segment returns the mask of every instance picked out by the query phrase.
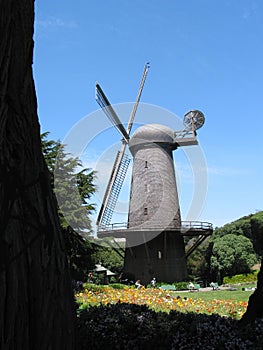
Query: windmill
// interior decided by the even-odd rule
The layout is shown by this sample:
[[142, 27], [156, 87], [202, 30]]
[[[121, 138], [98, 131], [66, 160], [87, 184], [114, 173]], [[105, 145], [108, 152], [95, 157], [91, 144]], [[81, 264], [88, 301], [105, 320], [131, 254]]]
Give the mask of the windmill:
[[[155, 124], [147, 124], [136, 129], [132, 136], [130, 135], [133, 123], [149, 67], [147, 62], [144, 69], [137, 97], [126, 130], [99, 84], [96, 84], [96, 99], [104, 112], [122, 136], [121, 147], [117, 154], [99, 213], [97, 221], [98, 231], [98, 237], [124, 237], [126, 241], [124, 264], [124, 272], [131, 275], [145, 283], [149, 283], [153, 276], [159, 281], [168, 282], [183, 280], [187, 279], [186, 260], [187, 256], [213, 231], [211, 223], [189, 222], [182, 222], [181, 218], [173, 158], [173, 151], [179, 147], [198, 144], [196, 131], [204, 124], [204, 114], [196, 109], [184, 114], [184, 130], [175, 131], [165, 125]], [[125, 227], [118, 224], [110, 224], [121, 187], [123, 183], [130, 161], [125, 152], [127, 145], [133, 157], [133, 165], [129, 207], [128, 221]], [[198, 236], [195, 244], [185, 253], [184, 236]]]

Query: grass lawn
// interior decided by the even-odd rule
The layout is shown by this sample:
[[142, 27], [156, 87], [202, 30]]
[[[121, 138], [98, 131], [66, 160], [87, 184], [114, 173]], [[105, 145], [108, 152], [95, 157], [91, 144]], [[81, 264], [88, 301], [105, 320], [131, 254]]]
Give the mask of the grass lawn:
[[247, 302], [250, 296], [253, 292], [254, 291], [242, 291], [242, 285], [241, 287], [237, 287], [237, 291], [221, 290], [209, 291], [201, 292], [203, 291], [185, 292], [176, 291], [174, 292], [170, 292], [171, 295], [175, 296], [179, 296], [182, 298], [186, 297], [194, 299], [202, 299], [203, 301], [218, 300], [227, 300], [242, 301]]

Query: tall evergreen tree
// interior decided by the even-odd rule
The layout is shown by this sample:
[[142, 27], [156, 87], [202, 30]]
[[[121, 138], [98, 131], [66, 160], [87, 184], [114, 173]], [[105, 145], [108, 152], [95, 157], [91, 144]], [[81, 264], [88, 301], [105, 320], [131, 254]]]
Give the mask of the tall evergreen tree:
[[[61, 208], [58, 207], [60, 222], [66, 244], [67, 255], [71, 271], [71, 277], [75, 280], [86, 280], [89, 272], [94, 266], [92, 259], [92, 255], [94, 248], [88, 239], [91, 231], [91, 224], [89, 216], [96, 207], [89, 201], [96, 190], [94, 182], [95, 178], [95, 172], [87, 168], [83, 168], [80, 160], [71, 156], [66, 154], [64, 145], [60, 141], [48, 140], [49, 132], [41, 133], [42, 149], [50, 174], [50, 179], [54, 190], [54, 172], [55, 174], [55, 182], [59, 185], [55, 186], [56, 193], [60, 198]], [[75, 191], [77, 186], [78, 193]], [[64, 215], [66, 212], [66, 218]], [[76, 226], [71, 225], [72, 223]]]
[[89, 216], [95, 209], [95, 205], [89, 202], [96, 189], [94, 182], [95, 178], [95, 172], [88, 168], [83, 168], [82, 163], [79, 158], [73, 157], [65, 152], [65, 146], [59, 141], [49, 140], [48, 138], [49, 132], [41, 133], [42, 150], [50, 173], [52, 185], [59, 200], [60, 208], [58, 209], [62, 227], [66, 228], [70, 225], [76, 231], [84, 237], [88, 237], [91, 230], [91, 224]]

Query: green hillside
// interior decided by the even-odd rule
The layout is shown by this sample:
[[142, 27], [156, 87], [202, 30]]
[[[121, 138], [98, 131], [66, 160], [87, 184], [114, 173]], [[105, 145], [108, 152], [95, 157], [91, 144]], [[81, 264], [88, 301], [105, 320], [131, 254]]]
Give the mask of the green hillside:
[[212, 240], [217, 237], [222, 236], [228, 234], [242, 235], [250, 239], [253, 245], [254, 250], [257, 255], [262, 256], [263, 254], [263, 210], [254, 214], [251, 214], [238, 219], [228, 224], [227, 224], [220, 228], [216, 228], [211, 238]]
[[224, 276], [233, 276], [237, 274], [243, 274], [250, 273], [253, 266], [258, 263], [263, 255], [263, 211], [261, 211], [238, 219], [220, 228], [216, 228], [211, 236], [191, 254], [187, 261], [189, 277], [193, 279], [208, 282], [212, 280], [222, 283]]

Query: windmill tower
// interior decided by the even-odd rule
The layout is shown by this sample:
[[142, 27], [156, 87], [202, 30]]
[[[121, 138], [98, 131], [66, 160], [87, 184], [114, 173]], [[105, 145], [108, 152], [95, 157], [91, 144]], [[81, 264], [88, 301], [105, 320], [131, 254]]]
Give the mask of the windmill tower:
[[[168, 282], [187, 280], [186, 258], [191, 252], [186, 253], [183, 236], [198, 236], [195, 245], [190, 248], [192, 252], [212, 231], [212, 225], [207, 223], [186, 223], [181, 221], [181, 217], [177, 189], [173, 158], [173, 151], [182, 146], [197, 145], [196, 130], [204, 124], [204, 116], [201, 112], [196, 110], [188, 112], [184, 118], [185, 130], [175, 131], [166, 126], [158, 124], [150, 124], [139, 127], [130, 138], [130, 133], [149, 67], [146, 63], [137, 97], [127, 128], [123, 126], [100, 86], [96, 84], [97, 101], [122, 136], [122, 146], [117, 155], [110, 178], [102, 203], [97, 222], [98, 228], [98, 237], [125, 237], [126, 241], [124, 264], [124, 272], [129, 273], [146, 284], [155, 276], [159, 281]], [[117, 224], [111, 224], [111, 219], [129, 164], [129, 160], [125, 154], [125, 149], [128, 144], [133, 158], [133, 166], [127, 227], [121, 227]]]

